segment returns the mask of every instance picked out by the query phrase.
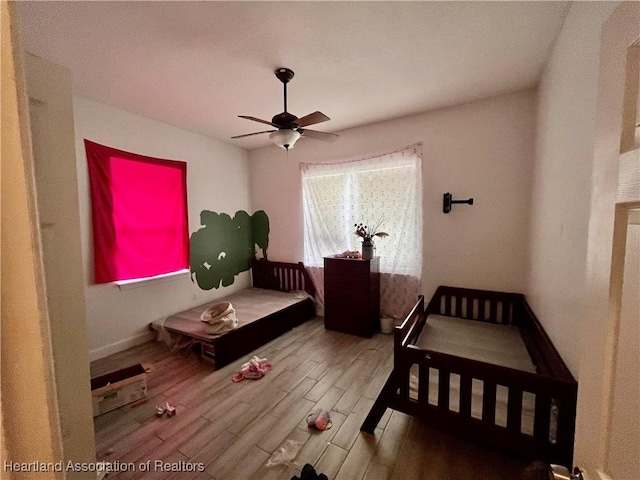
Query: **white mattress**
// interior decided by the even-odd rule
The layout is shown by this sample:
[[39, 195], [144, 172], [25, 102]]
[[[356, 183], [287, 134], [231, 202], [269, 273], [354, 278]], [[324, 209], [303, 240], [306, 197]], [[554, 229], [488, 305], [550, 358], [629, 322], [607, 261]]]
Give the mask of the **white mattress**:
[[[422, 349], [426, 349], [535, 373], [536, 371], [517, 327], [499, 325], [431, 314], [415, 345]], [[522, 406], [521, 432], [532, 436], [535, 402], [535, 395], [524, 391]], [[496, 425], [506, 427], [508, 394], [508, 388], [498, 384], [496, 395]], [[481, 380], [473, 379], [472, 384], [472, 417], [480, 419], [482, 415], [482, 403], [483, 385]], [[453, 411], [459, 411], [460, 398], [460, 376], [452, 373], [450, 377], [449, 408]], [[439, 373], [438, 369], [430, 368], [429, 375], [428, 404], [437, 405]], [[415, 364], [411, 369], [410, 397], [417, 400], [418, 382], [418, 368]], [[550, 433], [555, 436], [555, 430]]]
[[421, 348], [503, 366], [533, 373], [537, 372], [531, 360], [518, 328], [513, 326], [498, 325], [490, 323], [432, 314], [428, 317], [425, 325], [415, 345]]

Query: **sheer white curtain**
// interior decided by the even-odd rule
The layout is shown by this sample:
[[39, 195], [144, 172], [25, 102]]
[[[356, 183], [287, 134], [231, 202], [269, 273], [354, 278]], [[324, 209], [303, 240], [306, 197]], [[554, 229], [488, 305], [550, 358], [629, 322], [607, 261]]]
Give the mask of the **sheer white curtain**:
[[361, 251], [361, 239], [354, 234], [354, 224], [376, 225], [382, 219], [380, 229], [390, 234], [385, 238], [375, 238], [375, 255], [380, 256], [381, 280], [381, 309], [383, 314], [399, 318], [403, 317], [415, 302], [419, 293], [422, 267], [422, 163], [421, 144], [417, 144], [398, 151], [352, 161], [319, 164], [301, 163], [304, 219], [304, 260], [319, 290], [319, 305], [323, 304], [323, 286], [322, 275], [323, 257], [351, 250]]

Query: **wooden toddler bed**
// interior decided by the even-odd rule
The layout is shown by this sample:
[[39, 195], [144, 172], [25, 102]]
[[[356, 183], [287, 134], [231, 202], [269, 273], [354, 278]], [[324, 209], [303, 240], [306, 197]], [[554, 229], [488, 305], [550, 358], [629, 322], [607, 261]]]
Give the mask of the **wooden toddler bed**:
[[572, 466], [577, 390], [577, 383], [521, 294], [484, 291], [440, 286], [425, 311], [422, 295], [409, 315], [394, 332], [394, 369], [360, 429], [372, 434], [386, 409], [391, 408], [426, 420], [430, 425], [468, 439], [532, 460], [538, 460]]
[[[174, 335], [180, 335], [187, 338], [196, 345], [199, 352], [203, 358], [215, 361], [216, 368], [221, 367], [267, 343], [293, 328], [301, 324], [315, 315], [313, 300], [315, 289], [302, 263], [273, 262], [264, 259], [252, 261], [252, 288], [246, 289], [229, 296], [170, 316], [162, 323], [161, 328]], [[238, 321], [237, 328], [219, 335], [211, 335], [206, 333], [204, 324], [200, 319], [201, 314], [211, 306], [226, 301], [231, 302], [235, 310]]]

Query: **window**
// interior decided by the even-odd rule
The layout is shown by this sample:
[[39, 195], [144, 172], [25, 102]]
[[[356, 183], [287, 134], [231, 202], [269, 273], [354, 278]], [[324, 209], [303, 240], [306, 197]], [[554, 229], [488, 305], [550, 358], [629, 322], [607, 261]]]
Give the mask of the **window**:
[[90, 182], [92, 209], [95, 283], [101, 283], [150, 277], [178, 271], [189, 267], [189, 249], [185, 162], [158, 159], [118, 150], [85, 140]]
[[[301, 163], [302, 177], [304, 224], [304, 265], [317, 268], [323, 266], [323, 257], [349, 250], [361, 250], [361, 239], [355, 236], [354, 223], [376, 224], [382, 219], [381, 229], [390, 235], [384, 239], [375, 238], [375, 255], [380, 257], [382, 308], [387, 314], [401, 315], [407, 302], [415, 303], [418, 294], [422, 268], [422, 176], [421, 145], [417, 144], [396, 152], [359, 160], [336, 163], [310, 164]], [[389, 304], [395, 301], [400, 304], [394, 306]]]

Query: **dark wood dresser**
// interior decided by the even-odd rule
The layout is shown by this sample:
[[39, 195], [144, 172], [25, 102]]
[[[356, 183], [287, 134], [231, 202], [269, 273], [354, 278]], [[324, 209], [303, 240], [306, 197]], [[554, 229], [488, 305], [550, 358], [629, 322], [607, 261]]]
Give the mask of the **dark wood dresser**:
[[370, 337], [380, 329], [380, 289], [379, 256], [369, 260], [351, 259], [339, 257], [324, 257], [325, 316], [324, 320], [325, 328], [366, 337]]

